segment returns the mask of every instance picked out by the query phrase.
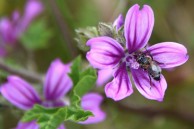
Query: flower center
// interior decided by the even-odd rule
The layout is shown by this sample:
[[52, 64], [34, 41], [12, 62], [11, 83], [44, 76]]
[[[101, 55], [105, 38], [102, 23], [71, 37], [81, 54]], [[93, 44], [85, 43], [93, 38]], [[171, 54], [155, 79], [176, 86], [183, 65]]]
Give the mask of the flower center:
[[150, 78], [151, 76], [154, 80], [159, 81], [160, 79], [161, 71], [162, 71], [160, 67], [156, 61], [154, 61], [152, 57], [149, 53], [150, 52], [137, 51], [139, 52], [135, 52], [131, 54], [130, 54], [126, 52], [125, 55], [125, 56], [122, 60], [122, 62], [125, 62], [126, 64], [127, 69], [137, 69], [141, 68], [141, 70], [146, 71], [148, 74]]
[[136, 60], [135, 55], [134, 54], [130, 54], [127, 52], [126, 51], [125, 56], [122, 60], [122, 62], [125, 62], [126, 63], [126, 67], [129, 68], [138, 69], [140, 65], [139, 64]]

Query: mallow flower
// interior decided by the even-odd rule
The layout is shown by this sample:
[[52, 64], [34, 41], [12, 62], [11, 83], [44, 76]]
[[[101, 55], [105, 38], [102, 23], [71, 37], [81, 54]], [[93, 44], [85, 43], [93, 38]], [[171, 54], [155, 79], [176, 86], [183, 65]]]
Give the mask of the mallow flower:
[[[90, 46], [90, 50], [86, 56], [91, 65], [95, 68], [103, 70], [109, 69], [113, 69], [113, 80], [107, 84], [106, 83], [105, 90], [106, 96], [116, 101], [121, 100], [129, 96], [133, 93], [132, 83], [129, 75], [129, 71], [132, 76], [131, 77], [138, 91], [145, 97], [152, 100], [162, 101], [164, 97], [167, 86], [166, 81], [164, 77], [161, 73], [161, 69], [166, 69], [173, 68], [180, 65], [184, 64], [188, 59], [187, 50], [184, 46], [178, 43], [172, 42], [166, 42], [158, 43], [152, 46], [148, 46], [148, 42], [152, 32], [154, 24], [154, 15], [152, 10], [150, 6], [144, 5], [142, 9], [140, 9], [139, 5], [135, 3], [128, 11], [125, 18], [124, 25], [123, 35], [126, 42], [125, 46], [115, 39], [111, 37], [101, 36], [89, 39], [86, 44]], [[123, 23], [121, 22], [114, 22], [117, 23]]]
[[[23, 110], [28, 110], [32, 108], [34, 104], [39, 104], [44, 106], [48, 108], [57, 107], [68, 106], [69, 104], [69, 100], [64, 98], [68, 91], [69, 92], [72, 87], [72, 81], [68, 75], [68, 73], [70, 70], [70, 65], [68, 64], [63, 64], [59, 59], [55, 59], [51, 64], [47, 72], [44, 83], [43, 92], [43, 98], [40, 97], [37, 92], [33, 87], [33, 86], [21, 78], [17, 76], [12, 75], [8, 77], [7, 82], [1, 86], [1, 93], [4, 98], [17, 107]], [[94, 115], [94, 117], [89, 117], [86, 121], [82, 122], [79, 123], [84, 124], [91, 124], [100, 122], [104, 120], [106, 115], [105, 114], [100, 108], [100, 105], [103, 99], [102, 96], [96, 93], [89, 93], [85, 95], [84, 95], [81, 100], [81, 105], [84, 110], [88, 110], [92, 112]], [[35, 120], [30, 122], [24, 123], [23, 122], [19, 122], [16, 128], [17, 129], [39, 129], [39, 127]], [[65, 128], [63, 124], [58, 127], [58, 129], [63, 129]]]
[[15, 44], [22, 34], [27, 29], [29, 25], [35, 17], [39, 15], [42, 11], [43, 10], [43, 6], [41, 2], [37, 0], [27, 0], [27, 2], [24, 10], [24, 14], [22, 16], [16, 9], [13, 13], [11, 18], [6, 17], [2, 17], [0, 20], [0, 56], [4, 56], [6, 53], [6, 51], [7, 47], [8, 47]]

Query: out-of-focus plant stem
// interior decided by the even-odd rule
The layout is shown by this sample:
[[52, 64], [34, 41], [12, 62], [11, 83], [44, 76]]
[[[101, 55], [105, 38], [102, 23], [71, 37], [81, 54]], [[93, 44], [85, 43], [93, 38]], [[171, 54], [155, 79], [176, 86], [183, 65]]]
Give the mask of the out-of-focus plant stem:
[[152, 117], [159, 116], [170, 117], [174, 119], [176, 119], [186, 123], [193, 124], [194, 126], [194, 114], [192, 114], [188, 112], [184, 111], [185, 112], [180, 112], [176, 110], [168, 109], [158, 109], [151, 107], [141, 107], [137, 108], [129, 105], [124, 105], [120, 103], [117, 104], [117, 105], [119, 109], [122, 109], [120, 110], [125, 111], [137, 114], [143, 115], [147, 117]]
[[70, 33], [69, 33], [70, 31], [68, 26], [66, 22], [63, 18], [63, 16], [60, 11], [59, 8], [58, 8], [55, 0], [48, 0], [48, 2], [55, 17], [58, 24], [63, 35], [64, 40], [66, 43], [70, 53], [69, 55], [73, 58], [74, 57], [78, 54], [77, 53], [73, 47], [73, 39], [74, 39]]
[[32, 71], [36, 70], [36, 66], [34, 60], [35, 56], [34, 58], [34, 52], [31, 50], [26, 48], [27, 52], [27, 56], [28, 56], [27, 60], [27, 64], [28, 70], [32, 70]]
[[22, 77], [31, 81], [39, 82], [43, 82], [43, 77], [40, 75], [36, 73], [32, 72], [22, 69], [15, 69], [7, 65], [1, 60], [0, 61], [0, 69], [1, 69], [11, 74], [20, 76], [21, 77]]

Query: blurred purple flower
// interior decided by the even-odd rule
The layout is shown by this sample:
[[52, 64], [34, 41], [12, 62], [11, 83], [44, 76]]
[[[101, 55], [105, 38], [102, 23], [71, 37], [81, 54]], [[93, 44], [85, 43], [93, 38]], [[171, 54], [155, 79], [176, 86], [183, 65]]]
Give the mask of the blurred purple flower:
[[19, 38], [24, 32], [27, 28], [33, 19], [42, 12], [43, 8], [43, 6], [41, 2], [37, 0], [28, 0], [26, 4], [26, 5], [23, 16], [22, 17], [18, 11], [14, 11], [12, 15], [12, 18], [10, 19], [6, 17], [2, 18], [0, 21], [0, 56], [5, 56], [6, 54], [6, 47], [12, 45], [14, 45]]
[[84, 110], [88, 110], [92, 112], [94, 116], [95, 117], [89, 117], [86, 121], [80, 122], [78, 123], [85, 124], [92, 124], [101, 122], [105, 120], [106, 116], [106, 114], [99, 108], [103, 100], [103, 97], [100, 95], [96, 93], [89, 93], [85, 95], [84, 95], [81, 100], [81, 105]]
[[96, 37], [91, 39], [86, 44], [91, 47], [91, 49], [86, 56], [90, 63], [94, 68], [103, 69], [110, 69], [114, 70], [113, 75], [114, 79], [105, 86], [105, 90], [106, 96], [115, 100], [116, 101], [123, 99], [133, 93], [132, 84], [129, 77], [128, 72], [130, 69], [134, 83], [139, 92], [145, 97], [149, 99], [155, 100], [162, 101], [164, 96], [167, 85], [166, 81], [162, 74], [160, 76], [160, 80], [156, 80], [150, 77], [148, 70], [144, 70], [137, 61], [137, 54], [140, 53], [144, 54], [148, 53], [152, 59], [156, 63], [159, 68], [172, 68], [183, 64], [188, 60], [187, 49], [182, 45], [177, 43], [171, 42], [165, 42], [150, 46], [145, 49], [152, 32], [154, 24], [154, 15], [152, 10], [150, 6], [146, 5], [140, 10], [138, 5], [136, 4], [129, 9], [124, 23], [124, 35], [126, 42], [126, 49], [122, 47], [122, 45], [112, 38], [104, 36], [100, 37]]
[[[41, 99], [35, 89], [27, 82], [19, 77], [15, 76], [9, 76], [8, 78], [8, 82], [2, 85], [1, 88], [1, 93], [3, 96], [5, 98], [14, 105], [19, 108], [24, 110], [28, 110], [32, 108], [34, 104], [40, 104], [46, 107], [59, 107], [68, 105], [69, 103], [68, 101], [63, 99], [63, 98], [66, 94], [72, 87], [72, 82], [69, 76], [68, 77], [68, 72], [70, 72], [70, 65], [68, 64], [63, 64], [59, 59], [55, 59], [51, 64], [47, 72], [46, 77], [44, 83], [43, 91], [44, 95], [44, 99]], [[89, 93], [91, 94], [86, 94], [82, 99], [82, 106], [84, 110], [90, 110], [95, 116], [90, 118], [87, 120], [83, 122], [83, 124], [87, 124], [96, 123], [101, 121], [105, 119], [105, 114], [100, 108], [100, 103], [102, 102], [102, 98], [103, 97], [98, 94], [94, 93]], [[19, 122], [17, 129], [34, 129], [39, 128], [35, 121], [30, 122], [26, 123]], [[58, 129], [63, 129], [65, 128], [62, 124]], [[95, 103], [91, 103], [94, 102], [95, 100]]]

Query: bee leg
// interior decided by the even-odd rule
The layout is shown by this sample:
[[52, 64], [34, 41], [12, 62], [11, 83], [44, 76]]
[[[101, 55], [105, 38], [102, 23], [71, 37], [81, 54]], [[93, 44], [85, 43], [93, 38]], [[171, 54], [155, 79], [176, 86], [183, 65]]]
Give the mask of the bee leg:
[[147, 49], [148, 45], [146, 45], [145, 48], [146, 54], [150, 55], [150, 53]]
[[152, 87], [151, 75], [150, 77], [149, 73], [148, 72], [148, 74], [150, 82], [150, 91]]

